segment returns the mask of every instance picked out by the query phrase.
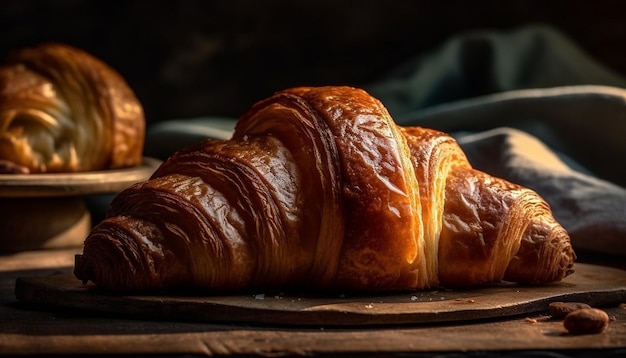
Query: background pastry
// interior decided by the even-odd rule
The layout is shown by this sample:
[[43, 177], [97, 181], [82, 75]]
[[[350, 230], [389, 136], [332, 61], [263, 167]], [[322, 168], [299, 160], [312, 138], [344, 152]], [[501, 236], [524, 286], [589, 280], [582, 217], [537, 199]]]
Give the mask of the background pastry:
[[36, 173], [55, 172], [75, 172], [129, 167], [140, 164], [144, 144], [145, 128], [144, 112], [141, 104], [130, 87], [120, 74], [97, 58], [81, 50], [60, 43], [46, 43], [35, 47], [18, 49], [10, 54], [0, 70], [0, 170], [7, 172]]

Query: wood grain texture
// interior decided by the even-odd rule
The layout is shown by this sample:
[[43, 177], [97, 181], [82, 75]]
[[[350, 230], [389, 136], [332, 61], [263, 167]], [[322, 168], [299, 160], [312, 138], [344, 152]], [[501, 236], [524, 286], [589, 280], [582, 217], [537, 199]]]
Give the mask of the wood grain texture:
[[[349, 355], [386, 356], [398, 354], [418, 354], [422, 356], [476, 352], [487, 356], [536, 354], [551, 355], [555, 352], [593, 352], [593, 355], [612, 354], [626, 347], [626, 310], [623, 305], [615, 304], [602, 305], [612, 319], [608, 329], [602, 334], [577, 336], [568, 334], [564, 328], [561, 320], [549, 318], [547, 310], [536, 313], [469, 321], [397, 325], [332, 326], [262, 325], [239, 324], [235, 322], [221, 323], [161, 319], [166, 312], [156, 312], [147, 320], [131, 315], [87, 311], [70, 307], [66, 309], [39, 304], [18, 301], [15, 295], [15, 281], [22, 277], [42, 277], [71, 274], [74, 256], [79, 249], [63, 250], [43, 250], [0, 255], [0, 355], [48, 354], [52, 355], [85, 354], [107, 355], [120, 354], [176, 354], [234, 356], [283, 356], [306, 355], [343, 356]], [[594, 258], [586, 257], [587, 262], [610, 264], [621, 269], [612, 270], [621, 282], [626, 274], [622, 261], [611, 262], [608, 257]], [[592, 291], [584, 299], [598, 297]], [[600, 276], [598, 285], [602, 285], [604, 278]], [[604, 275], [604, 269], [600, 268], [598, 274]], [[626, 299], [622, 294], [620, 301], [624, 303]]]
[[115, 194], [133, 183], [147, 179], [162, 162], [157, 159], [144, 157], [141, 166], [111, 170], [67, 173], [22, 174], [0, 174], [0, 247], [0, 252], [12, 252], [42, 249], [55, 249], [81, 246], [95, 221], [85, 204], [85, 198], [91, 195], [108, 194]]
[[626, 274], [620, 270], [585, 264], [578, 264], [574, 275], [557, 284], [534, 286], [503, 284], [467, 290], [420, 291], [386, 295], [362, 295], [340, 294], [334, 295], [256, 291], [235, 295], [138, 295], [128, 296], [99, 293], [93, 285], [84, 285], [71, 274], [62, 274], [47, 276], [19, 277], [16, 282], [16, 296], [20, 301], [44, 306], [67, 308], [133, 317], [154, 318], [161, 320], [199, 321], [217, 323], [240, 323], [296, 326], [364, 326], [416, 324], [471, 321], [535, 313], [547, 310], [549, 303], [555, 301], [583, 301], [593, 305], [615, 304], [626, 300]]

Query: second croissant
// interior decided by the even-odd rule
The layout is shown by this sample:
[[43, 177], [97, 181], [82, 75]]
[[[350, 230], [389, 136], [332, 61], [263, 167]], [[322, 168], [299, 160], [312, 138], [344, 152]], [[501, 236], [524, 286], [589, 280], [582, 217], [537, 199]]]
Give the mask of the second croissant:
[[349, 87], [300, 87], [282, 91], [255, 104], [240, 118], [230, 141], [210, 140], [178, 151], [163, 163], [149, 180], [129, 187], [115, 198], [105, 220], [95, 227], [85, 241], [82, 255], [76, 255], [75, 276], [84, 282], [91, 281], [101, 289], [128, 292], [191, 288], [210, 293], [252, 288], [303, 287], [313, 289], [351, 291], [394, 291], [473, 286], [503, 281], [538, 283], [558, 281], [573, 273], [574, 254], [567, 231], [555, 220], [549, 206], [536, 192], [472, 168], [461, 148], [451, 136], [431, 129], [397, 126], [382, 103], [361, 89]]

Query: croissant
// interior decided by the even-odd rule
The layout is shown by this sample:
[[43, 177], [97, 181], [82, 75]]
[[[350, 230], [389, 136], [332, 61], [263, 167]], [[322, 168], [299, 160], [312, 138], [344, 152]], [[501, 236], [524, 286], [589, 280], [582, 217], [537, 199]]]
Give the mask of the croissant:
[[130, 167], [140, 164], [144, 141], [145, 120], [142, 106], [132, 90], [122, 76], [102, 61], [79, 49], [61, 43], [46, 43], [35, 47], [18, 49], [10, 54], [0, 70], [0, 172], [12, 173], [72, 172]]
[[548, 204], [535, 192], [474, 169], [453, 137], [433, 129], [397, 126], [382, 103], [359, 88], [340, 87], [300, 87], [282, 91], [256, 103], [239, 119], [231, 140], [209, 140], [177, 151], [158, 168], [149, 180], [132, 185], [114, 198], [106, 219], [93, 228], [85, 241], [82, 254], [76, 255], [74, 275], [84, 282], [91, 281], [104, 290], [141, 291], [189, 288], [217, 292], [263, 287], [306, 287], [314, 289], [384, 292], [481, 285], [506, 280], [527, 283], [554, 282], [572, 274], [575, 257], [567, 231], [555, 221]]

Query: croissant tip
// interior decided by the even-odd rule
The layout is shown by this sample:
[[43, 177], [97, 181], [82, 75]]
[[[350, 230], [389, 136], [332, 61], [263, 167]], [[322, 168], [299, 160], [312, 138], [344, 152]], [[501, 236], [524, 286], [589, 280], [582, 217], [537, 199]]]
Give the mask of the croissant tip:
[[88, 266], [89, 266], [85, 258], [80, 254], [76, 254], [75, 257], [74, 273], [75, 277], [81, 280], [83, 284], [86, 284], [90, 279], [91, 274]]

